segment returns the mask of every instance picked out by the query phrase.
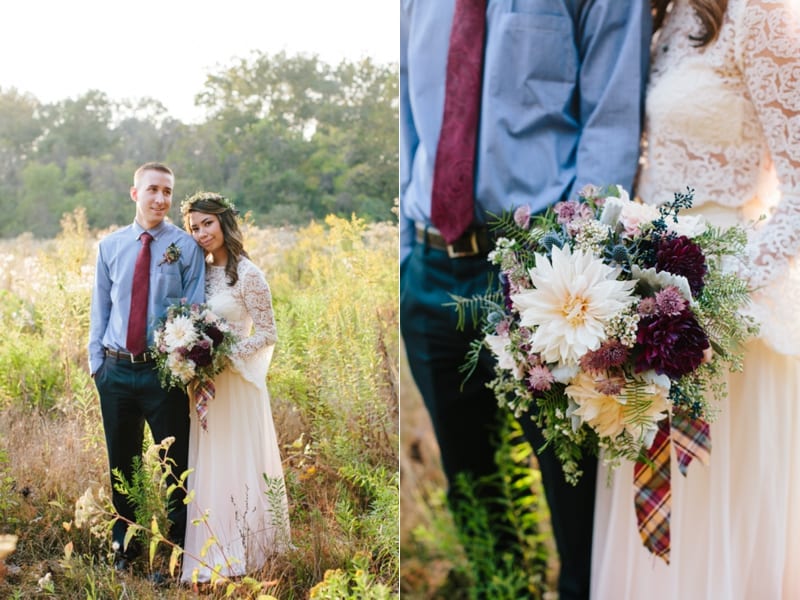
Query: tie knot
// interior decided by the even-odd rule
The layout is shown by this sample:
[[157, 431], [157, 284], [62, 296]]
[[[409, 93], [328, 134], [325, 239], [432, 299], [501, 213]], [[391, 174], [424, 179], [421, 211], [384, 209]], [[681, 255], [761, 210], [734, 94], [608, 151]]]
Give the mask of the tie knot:
[[153, 236], [147, 232], [145, 230], [140, 236], [140, 240], [142, 244], [142, 245], [147, 246], [153, 240]]

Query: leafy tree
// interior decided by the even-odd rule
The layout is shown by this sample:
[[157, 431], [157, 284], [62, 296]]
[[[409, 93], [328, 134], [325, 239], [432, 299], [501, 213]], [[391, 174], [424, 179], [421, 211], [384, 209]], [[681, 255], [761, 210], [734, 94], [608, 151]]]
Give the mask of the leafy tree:
[[[34, 162], [27, 165], [22, 171], [23, 187], [22, 201], [17, 206], [16, 216], [19, 227], [18, 234], [26, 230], [25, 225], [30, 224], [30, 229], [48, 236], [55, 235], [59, 229], [60, 216], [62, 212], [67, 212], [71, 209], [64, 205], [64, 199], [62, 183], [62, 171], [57, 165], [51, 164], [44, 165]], [[49, 210], [41, 210], [49, 205]]]
[[113, 106], [105, 93], [97, 90], [90, 90], [78, 98], [65, 100], [43, 107], [42, 114], [44, 134], [37, 144], [37, 159], [41, 162], [53, 162], [63, 167], [70, 157], [96, 156], [112, 153], [118, 138], [111, 126], [113, 114]]
[[18, 173], [19, 167], [31, 156], [35, 142], [41, 134], [43, 129], [42, 123], [37, 119], [37, 114], [40, 109], [40, 104], [33, 96], [18, 92], [14, 87], [4, 91], [0, 87], [0, 179], [5, 182], [11, 183]]
[[166, 161], [176, 172], [174, 219], [178, 220], [178, 205], [184, 197], [200, 189], [216, 190], [231, 196], [240, 208], [251, 211], [257, 223], [304, 224], [332, 213], [348, 219], [353, 213], [368, 221], [394, 219], [391, 209], [397, 194], [397, 64], [379, 65], [368, 59], [331, 66], [316, 56], [254, 53], [208, 75], [203, 89], [196, 96], [196, 104], [206, 110], [205, 121], [187, 125], [169, 115], [164, 105], [154, 99], [112, 101], [100, 90], [90, 90], [76, 98], [43, 105], [34, 96], [0, 88], [0, 209], [7, 218], [0, 222], [0, 236], [14, 236], [28, 230], [41, 237], [54, 234], [62, 214], [84, 205], [89, 225], [95, 229], [129, 222], [133, 213], [128, 195], [132, 173], [138, 165], [150, 160]]

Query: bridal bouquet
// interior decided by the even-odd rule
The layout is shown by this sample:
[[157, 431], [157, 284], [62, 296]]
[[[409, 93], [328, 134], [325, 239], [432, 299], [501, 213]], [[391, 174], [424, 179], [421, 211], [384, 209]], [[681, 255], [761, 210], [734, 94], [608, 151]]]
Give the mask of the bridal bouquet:
[[582, 474], [577, 464], [584, 452], [599, 453], [613, 466], [628, 459], [653, 470], [664, 466], [654, 459], [656, 448], [666, 459], [666, 484], [669, 480], [669, 442], [673, 445], [682, 473], [694, 457], [706, 463], [710, 451], [709, 424], [725, 391], [723, 372], [741, 368], [743, 342], [757, 330], [753, 322], [739, 312], [748, 302], [748, 285], [736, 267], [737, 257], [743, 256], [747, 236], [742, 226], [721, 230], [710, 226], [700, 217], [679, 214], [693, 203], [692, 189], [659, 208], [631, 201], [623, 188], [586, 186], [575, 200], [557, 203], [543, 215], [531, 217], [528, 206], [499, 217], [492, 226], [498, 239], [488, 259], [500, 267], [500, 289], [478, 298], [457, 300], [457, 305], [480, 313], [485, 337], [475, 342], [467, 369], [474, 365], [481, 347], [488, 346], [496, 357], [495, 377], [489, 384], [500, 404], [518, 415], [531, 414], [562, 463], [566, 479], [574, 484]]
[[189, 304], [183, 301], [168, 308], [166, 316], [156, 329], [154, 335], [153, 351], [162, 386], [168, 389], [177, 386], [184, 388], [193, 399], [202, 428], [207, 429], [207, 402], [215, 397], [213, 378], [229, 364], [231, 349], [236, 340], [227, 323], [204, 304]]

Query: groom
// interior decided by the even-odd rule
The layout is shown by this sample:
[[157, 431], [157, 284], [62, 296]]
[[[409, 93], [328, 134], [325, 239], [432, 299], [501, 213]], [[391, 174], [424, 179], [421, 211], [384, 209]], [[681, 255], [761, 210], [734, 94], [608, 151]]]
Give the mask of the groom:
[[[165, 164], [150, 162], [137, 168], [129, 194], [136, 207], [133, 223], [108, 235], [99, 244], [92, 301], [89, 346], [89, 367], [99, 394], [112, 480], [114, 509], [126, 520], [135, 521], [134, 508], [127, 497], [114, 490], [113, 470], [118, 469], [130, 482], [134, 457], [141, 456], [145, 421], [157, 443], [171, 435], [175, 440], [169, 451], [169, 458], [175, 461], [173, 472], [177, 478], [188, 468], [189, 403], [185, 393], [177, 387], [167, 392], [160, 385], [152, 354], [149, 350], [155, 324], [165, 315], [167, 307], [185, 298], [192, 303], [203, 303], [205, 265], [203, 253], [191, 236], [165, 219], [171, 207], [175, 176]], [[186, 523], [186, 509], [181, 491], [177, 490], [172, 496], [168, 513], [171, 524], [169, 540], [183, 546]], [[126, 569], [138, 549], [123, 546], [128, 523], [118, 518], [113, 527], [112, 536], [115, 552], [115, 569]]]

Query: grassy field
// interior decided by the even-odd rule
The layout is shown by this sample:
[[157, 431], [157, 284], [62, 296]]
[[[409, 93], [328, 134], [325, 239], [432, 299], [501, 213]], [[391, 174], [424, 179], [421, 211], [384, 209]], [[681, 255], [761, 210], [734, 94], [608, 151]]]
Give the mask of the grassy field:
[[27, 236], [0, 242], [0, 436], [0, 598], [130, 599], [215, 597], [296, 599], [305, 598], [394, 598], [400, 590], [398, 431], [399, 423], [397, 226], [332, 219], [297, 230], [246, 227], [246, 246], [254, 262], [263, 269], [272, 289], [279, 339], [268, 382], [286, 477], [294, 548], [248, 579], [197, 592], [171, 581], [156, 587], [146, 579], [152, 569], [164, 568], [170, 554], [160, 545], [152, 568], [145, 557], [138, 560], [131, 575], [113, 571], [108, 537], [75, 525], [76, 501], [91, 489], [94, 496], [108, 486], [107, 461], [96, 390], [87, 372], [86, 349], [91, 288], [97, 241], [107, 232], [88, 231], [82, 212], [66, 216], [57, 239], [37, 241]]

